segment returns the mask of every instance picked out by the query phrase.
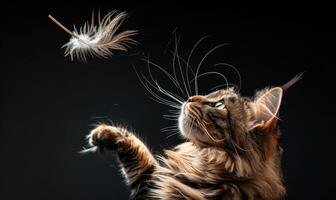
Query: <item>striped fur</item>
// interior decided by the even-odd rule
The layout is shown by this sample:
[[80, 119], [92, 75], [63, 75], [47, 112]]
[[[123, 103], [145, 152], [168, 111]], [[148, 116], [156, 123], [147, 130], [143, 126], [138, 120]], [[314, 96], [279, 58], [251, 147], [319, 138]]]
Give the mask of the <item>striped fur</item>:
[[[179, 122], [180, 130], [187, 141], [170, 150], [166, 150], [164, 155], [155, 158], [146, 146], [131, 132], [123, 128], [106, 125], [100, 125], [93, 130], [89, 136], [89, 141], [92, 146], [116, 151], [127, 183], [132, 188], [131, 199], [160, 199], [164, 200], [173, 199], [191, 199], [200, 200], [223, 199], [227, 200], [258, 199], [281, 199], [285, 194], [280, 165], [282, 151], [278, 144], [280, 133], [277, 124], [277, 114], [280, 100], [274, 97], [281, 98], [282, 91], [276, 88], [269, 88], [259, 92], [253, 100], [241, 97], [231, 89], [218, 91], [205, 96], [193, 96], [183, 105]], [[265, 108], [274, 112], [265, 114], [260, 110]], [[255, 102], [264, 102], [260, 106]]]

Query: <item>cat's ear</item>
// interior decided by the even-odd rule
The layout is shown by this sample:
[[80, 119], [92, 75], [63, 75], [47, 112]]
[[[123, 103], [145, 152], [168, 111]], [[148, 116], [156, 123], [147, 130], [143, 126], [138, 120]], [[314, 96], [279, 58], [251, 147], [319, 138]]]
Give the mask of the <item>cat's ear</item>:
[[282, 99], [283, 93], [283, 89], [280, 87], [275, 87], [258, 93], [254, 101], [251, 104], [252, 109], [253, 111], [250, 128], [253, 129], [257, 127], [263, 129], [267, 129], [269, 126], [274, 125], [278, 118], [278, 114]]

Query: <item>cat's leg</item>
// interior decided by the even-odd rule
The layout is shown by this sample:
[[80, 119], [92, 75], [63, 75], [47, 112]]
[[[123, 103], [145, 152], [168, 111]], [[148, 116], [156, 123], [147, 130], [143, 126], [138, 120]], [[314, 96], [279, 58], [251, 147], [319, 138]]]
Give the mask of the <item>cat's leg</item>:
[[90, 145], [105, 149], [116, 151], [118, 157], [121, 164], [122, 170], [126, 178], [128, 185], [132, 188], [132, 197], [137, 197], [137, 199], [145, 193], [148, 188], [144, 188], [150, 180], [152, 174], [158, 166], [157, 162], [145, 144], [138, 139], [133, 133], [123, 128], [105, 125], [100, 125], [93, 130], [92, 130], [89, 136], [89, 141]]

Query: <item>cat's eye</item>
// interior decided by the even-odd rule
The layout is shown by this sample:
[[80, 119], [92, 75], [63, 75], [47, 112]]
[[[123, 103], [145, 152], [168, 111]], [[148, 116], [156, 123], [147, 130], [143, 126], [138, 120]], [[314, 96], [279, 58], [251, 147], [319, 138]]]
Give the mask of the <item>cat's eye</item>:
[[215, 105], [216, 108], [221, 108], [225, 106], [223, 101], [218, 101], [220, 102], [216, 102]]

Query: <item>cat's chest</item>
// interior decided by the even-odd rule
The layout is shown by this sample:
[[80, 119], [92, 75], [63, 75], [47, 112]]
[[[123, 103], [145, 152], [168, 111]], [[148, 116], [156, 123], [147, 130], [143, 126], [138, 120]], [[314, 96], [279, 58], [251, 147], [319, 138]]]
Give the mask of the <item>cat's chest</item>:
[[173, 151], [165, 151], [167, 157], [164, 160], [164, 171], [172, 176], [177, 177], [185, 182], [191, 182], [196, 183], [200, 185], [209, 184], [219, 184], [229, 177], [236, 176], [244, 176], [240, 165], [235, 162], [230, 155], [225, 152], [212, 149], [200, 149], [196, 147], [191, 144], [187, 143], [179, 146]]
[[[249, 169], [243, 167], [244, 163], [235, 159], [229, 154], [223, 151], [219, 151], [212, 149], [202, 149], [200, 150], [189, 144], [179, 145], [174, 151], [166, 151], [166, 156], [163, 162], [164, 164], [161, 172], [168, 177], [172, 177], [176, 180], [186, 185], [191, 188], [204, 192], [204, 194], [209, 194], [206, 199], [211, 199], [219, 197], [224, 193], [234, 190], [240, 194], [239, 184], [246, 179]], [[246, 185], [244, 186], [248, 187], [250, 186]]]

